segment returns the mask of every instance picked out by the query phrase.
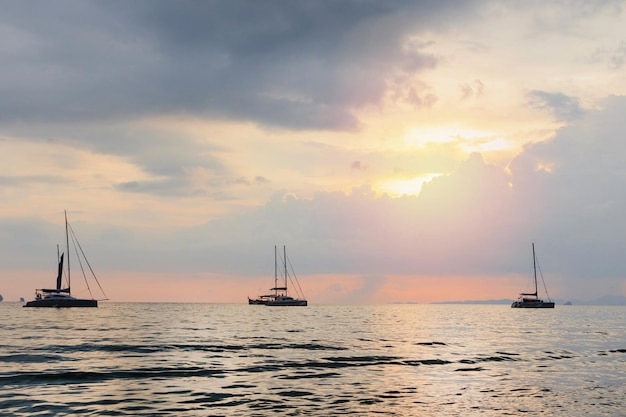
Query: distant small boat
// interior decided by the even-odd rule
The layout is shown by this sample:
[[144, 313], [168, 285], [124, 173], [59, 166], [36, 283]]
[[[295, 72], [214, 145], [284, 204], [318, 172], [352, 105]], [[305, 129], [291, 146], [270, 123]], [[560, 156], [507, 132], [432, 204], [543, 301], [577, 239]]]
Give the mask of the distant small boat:
[[[511, 306], [513, 308], [554, 308], [555, 303], [551, 301], [548, 296], [548, 301], [545, 301], [538, 297], [537, 270], [537, 263], [536, 259], [534, 243], [532, 243], [533, 262], [534, 280], [534, 293], [520, 293], [518, 300], [514, 301]], [[544, 283], [544, 289], [545, 287], [545, 281]], [[543, 275], [542, 280], [543, 282]]]
[[[98, 307], [98, 300], [93, 298], [87, 299], [76, 298], [71, 296], [70, 277], [71, 279], [70, 270], [69, 243], [71, 226], [69, 226], [67, 219], [67, 213], [65, 212], [66, 249], [67, 249], [67, 287], [64, 289], [62, 284], [64, 268], [64, 253], [58, 254], [58, 271], [56, 281], [56, 288], [52, 289], [37, 289], [35, 293], [35, 299], [26, 303], [23, 307], [57, 307], [61, 308], [76, 307]], [[72, 230], [72, 241], [80, 250], [82, 256], [92, 275], [104, 295], [104, 292], [90, 266]], [[82, 270], [82, 262], [79, 261]], [[88, 286], [90, 294], [91, 292]]]
[[[260, 296], [255, 299], [248, 298], [248, 304], [253, 305], [280, 306], [307, 306], [308, 302], [304, 297], [295, 273], [291, 276], [288, 272], [287, 265], [288, 262], [285, 247], [283, 247], [284, 277], [284, 286], [280, 287], [278, 285], [278, 260], [277, 249], [275, 245], [274, 257], [275, 259], [275, 286], [269, 290], [275, 292], [272, 294], [264, 295]], [[288, 294], [288, 281], [291, 279], [298, 286], [294, 290], [299, 293], [300, 298], [294, 298]]]

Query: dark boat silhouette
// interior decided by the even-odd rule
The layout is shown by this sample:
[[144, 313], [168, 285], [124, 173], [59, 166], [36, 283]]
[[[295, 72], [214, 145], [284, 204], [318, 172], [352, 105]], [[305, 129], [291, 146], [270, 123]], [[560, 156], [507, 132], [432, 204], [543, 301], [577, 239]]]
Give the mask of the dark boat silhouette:
[[[81, 253], [95, 280], [104, 295], [104, 292], [101, 287], [79, 244], [67, 220], [67, 214], [65, 211], [65, 226], [66, 238], [67, 260], [67, 286], [63, 289], [64, 253], [59, 254], [58, 269], [56, 281], [56, 288], [50, 289], [48, 288], [36, 289], [35, 294], [35, 299], [26, 303], [23, 307], [56, 307], [60, 308], [77, 307], [98, 307], [98, 301], [92, 297], [88, 299], [72, 297], [71, 292], [71, 282], [69, 249], [70, 235], [70, 229], [72, 233], [72, 242], [79, 248]], [[88, 287], [90, 294], [92, 293]]]
[[[511, 306], [513, 308], [554, 308], [555, 303], [551, 301], [548, 296], [548, 301], [543, 300], [538, 297], [537, 272], [537, 266], [534, 243], [532, 243], [533, 262], [534, 278], [534, 287], [535, 291], [532, 293], [520, 293], [518, 300], [514, 301]], [[543, 282], [543, 275], [542, 280]], [[545, 281], [544, 286], [545, 288]]]
[[[248, 304], [253, 305], [280, 306], [307, 306], [308, 303], [303, 294], [294, 272], [293, 277], [289, 275], [287, 267], [287, 258], [285, 245], [283, 248], [284, 276], [284, 285], [280, 287], [278, 285], [278, 262], [277, 249], [275, 245], [274, 257], [275, 259], [275, 272], [274, 287], [269, 290], [274, 293], [260, 296], [255, 299], [248, 298]], [[297, 286], [296, 291], [300, 293], [302, 298], [294, 298], [288, 294], [288, 282], [292, 277]]]

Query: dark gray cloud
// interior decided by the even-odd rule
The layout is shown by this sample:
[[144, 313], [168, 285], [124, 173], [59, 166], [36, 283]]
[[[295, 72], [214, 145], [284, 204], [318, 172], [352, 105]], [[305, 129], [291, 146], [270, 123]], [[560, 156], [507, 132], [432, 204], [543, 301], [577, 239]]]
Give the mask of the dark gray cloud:
[[359, 123], [350, 110], [380, 100], [386, 89], [385, 78], [393, 71], [411, 73], [437, 64], [436, 58], [423, 53], [419, 44], [403, 49], [404, 35], [434, 28], [441, 29], [472, 11], [472, 2], [434, 1], [323, 1], [299, 2], [280, 0], [260, 2], [238, 1], [93, 1], [57, 0], [49, 2], [10, 1], [0, 4], [0, 123], [61, 121], [111, 120], [172, 113], [250, 120], [264, 124], [306, 129], [354, 129]]

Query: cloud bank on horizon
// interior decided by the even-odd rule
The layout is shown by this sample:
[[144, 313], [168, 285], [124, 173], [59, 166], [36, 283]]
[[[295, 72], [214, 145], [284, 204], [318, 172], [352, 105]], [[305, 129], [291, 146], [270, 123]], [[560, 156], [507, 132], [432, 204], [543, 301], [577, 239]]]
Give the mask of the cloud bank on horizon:
[[[297, 256], [300, 275], [331, 274], [362, 277], [362, 286], [345, 293], [345, 301], [363, 301], [399, 276], [442, 277], [440, 301], [445, 299], [445, 276], [486, 276], [498, 283], [527, 271], [530, 242], [535, 240], [560, 297], [626, 293], [626, 225], [622, 220], [626, 174], [623, 164], [626, 100], [626, 29], [622, 23], [626, 12], [624, 1], [542, 3], [485, 1], [294, 2], [194, 1], [148, 1], [116, 2], [57, 0], [49, 2], [7, 1], [0, 5], [0, 256], [4, 271], [46, 270], [50, 264], [45, 256], [59, 239], [62, 209], [68, 209], [98, 266], [132, 275], [165, 272], [196, 275], [202, 271], [245, 278], [271, 274], [267, 258], [273, 244], [286, 244]], [[31, 281], [18, 285], [19, 296], [41, 282]], [[10, 273], [0, 280], [1, 288], [11, 285]], [[325, 287], [315, 291], [323, 301]]]

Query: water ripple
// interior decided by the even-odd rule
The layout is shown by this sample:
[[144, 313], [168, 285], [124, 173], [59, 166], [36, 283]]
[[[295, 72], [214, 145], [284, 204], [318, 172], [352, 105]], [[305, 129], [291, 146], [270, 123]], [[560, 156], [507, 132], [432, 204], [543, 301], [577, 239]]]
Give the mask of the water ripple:
[[[8, 415], [129, 415], [232, 416], [315, 415], [455, 416], [460, 415], [621, 415], [626, 388], [625, 325], [621, 309], [570, 308], [524, 315], [496, 306], [312, 306], [299, 311], [250, 308], [246, 305], [179, 305], [105, 304], [95, 311], [47, 311], [45, 326], [40, 312], [0, 304], [4, 317], [12, 317], [12, 323], [0, 328], [4, 332], [0, 349], [0, 410]], [[594, 331], [579, 325], [594, 322]]]

